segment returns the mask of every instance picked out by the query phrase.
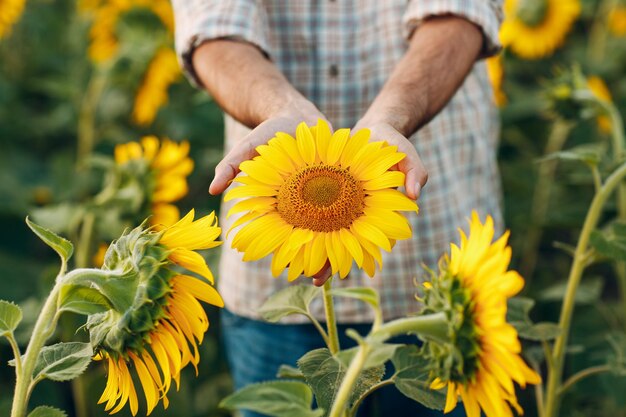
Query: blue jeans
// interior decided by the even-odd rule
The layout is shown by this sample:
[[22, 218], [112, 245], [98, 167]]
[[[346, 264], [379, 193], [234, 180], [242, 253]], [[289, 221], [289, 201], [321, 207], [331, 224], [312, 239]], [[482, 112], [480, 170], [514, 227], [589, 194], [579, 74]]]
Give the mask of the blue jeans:
[[[321, 336], [312, 324], [273, 324], [241, 317], [223, 308], [221, 312], [221, 321], [225, 350], [236, 390], [253, 383], [277, 379], [276, 374], [281, 364], [296, 366], [296, 361], [308, 351], [325, 346]], [[403, 395], [393, 386], [386, 386], [376, 391], [365, 400], [359, 410], [358, 417], [390, 416], [397, 417], [442, 417], [444, 413], [429, 409]], [[345, 335], [346, 329], [351, 328], [365, 336], [370, 330], [371, 324], [338, 325], [338, 332], [342, 349], [354, 346], [356, 342]], [[389, 340], [394, 343], [418, 343], [415, 337], [407, 336]], [[449, 417], [465, 417], [461, 403], [453, 412], [445, 415]], [[242, 417], [263, 417], [264, 415], [244, 410]], [[387, 366], [387, 378], [393, 373], [393, 366]]]

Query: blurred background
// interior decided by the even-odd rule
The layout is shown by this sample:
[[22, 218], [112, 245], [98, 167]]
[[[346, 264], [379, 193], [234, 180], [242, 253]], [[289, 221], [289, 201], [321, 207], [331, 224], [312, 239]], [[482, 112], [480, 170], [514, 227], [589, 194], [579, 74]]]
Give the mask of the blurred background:
[[[0, 0], [0, 298], [21, 303], [26, 317], [18, 338], [25, 344], [31, 323], [58, 270], [57, 256], [37, 240], [23, 222], [26, 215], [73, 240], [79, 238], [83, 202], [99, 192], [106, 177], [98, 156], [111, 158], [116, 144], [135, 141], [148, 134], [190, 143], [190, 157], [195, 161], [186, 196], [176, 203], [183, 213], [193, 207], [201, 214], [218, 209], [219, 199], [207, 194], [213, 170], [222, 153], [223, 120], [220, 110], [207, 95], [192, 88], [181, 74], [173, 52], [173, 17], [167, 0]], [[585, 79], [587, 89], [613, 103], [623, 116], [626, 112], [626, 2], [615, 0], [536, 0], [548, 9], [529, 9], [528, 23], [538, 16], [546, 20], [526, 27], [511, 25], [501, 33], [507, 48], [488, 63], [502, 124], [500, 155], [506, 222], [512, 233], [513, 264], [527, 280], [525, 295], [537, 300], [531, 315], [536, 321], [557, 321], [571, 259], [568, 252], [575, 243], [593, 194], [593, 178], [584, 162], [609, 146], [612, 126], [606, 116], [569, 102], [572, 90], [565, 88]], [[606, 334], [624, 334], [626, 307], [614, 266], [605, 262], [589, 268], [579, 291], [566, 373], [603, 362], [612, 349]], [[185, 369], [180, 391], [169, 394], [172, 414], [192, 417], [229, 415], [216, 405], [232, 389], [219, 341], [216, 311], [208, 310], [212, 324], [202, 345], [200, 371], [196, 378], [192, 369]], [[566, 396], [562, 416], [626, 416], [626, 379], [606, 372], [576, 385]], [[104, 368], [93, 363], [78, 384], [44, 382], [36, 389], [31, 405], [50, 404], [79, 417], [109, 415], [96, 403], [105, 385]], [[0, 340], [0, 415], [9, 415], [14, 378], [13, 369], [5, 364], [12, 357], [9, 345]], [[533, 390], [522, 393], [522, 404], [530, 416], [534, 415]], [[526, 350], [530, 361], [541, 356], [541, 344], [531, 342]], [[59, 331], [58, 340], [86, 338], [80, 329], [76, 334]], [[561, 151], [560, 157], [546, 160], [545, 155]], [[208, 260], [215, 272], [216, 252]], [[166, 415], [159, 405], [152, 416]], [[607, 217], [614, 215], [617, 208], [610, 204]], [[118, 230], [125, 225], [114, 223], [105, 226]], [[599, 166], [609, 171], [616, 161]], [[84, 404], [75, 394], [83, 391]], [[127, 406], [119, 415], [130, 415]]]

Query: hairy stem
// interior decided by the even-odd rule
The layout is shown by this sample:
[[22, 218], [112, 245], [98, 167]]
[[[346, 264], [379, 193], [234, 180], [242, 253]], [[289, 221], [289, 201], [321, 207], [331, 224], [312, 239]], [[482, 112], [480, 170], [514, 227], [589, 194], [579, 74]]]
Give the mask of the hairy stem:
[[367, 358], [372, 348], [366, 343], [361, 343], [358, 350], [349, 367], [343, 379], [332, 406], [329, 417], [343, 417], [346, 409], [349, 405], [349, 399], [358, 378], [365, 364]]
[[578, 382], [590, 376], [597, 374], [611, 371], [611, 367], [605, 364], [587, 368], [582, 370], [568, 378], [563, 384], [560, 390], [559, 389], [559, 394], [562, 395], [568, 390], [572, 387]]
[[332, 294], [331, 293], [331, 285], [332, 277], [323, 284], [323, 293], [324, 305], [326, 317], [326, 321], [328, 340], [327, 344], [331, 354], [335, 354], [340, 350], [339, 342], [336, 319]]

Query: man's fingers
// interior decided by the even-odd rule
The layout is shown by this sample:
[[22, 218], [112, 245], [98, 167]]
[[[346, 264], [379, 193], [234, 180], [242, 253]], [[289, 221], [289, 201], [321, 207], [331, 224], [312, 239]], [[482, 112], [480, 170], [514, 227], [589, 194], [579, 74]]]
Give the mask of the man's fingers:
[[215, 175], [209, 187], [209, 193], [212, 195], [216, 195], [220, 194], [226, 190], [230, 183], [236, 176], [239, 173], [238, 164], [234, 166], [224, 160], [216, 166], [215, 171]]
[[417, 154], [411, 155], [407, 153], [407, 157], [398, 164], [399, 170], [405, 173], [405, 187], [407, 196], [415, 201], [419, 198], [421, 191], [428, 179], [428, 174]]

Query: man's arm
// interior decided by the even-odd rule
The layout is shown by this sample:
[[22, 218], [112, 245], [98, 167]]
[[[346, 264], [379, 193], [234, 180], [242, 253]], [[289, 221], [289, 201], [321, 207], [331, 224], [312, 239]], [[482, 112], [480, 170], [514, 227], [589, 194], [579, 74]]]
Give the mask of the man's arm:
[[427, 180], [427, 173], [420, 160], [414, 147], [407, 138], [429, 121], [443, 108], [460, 86], [479, 55], [483, 41], [482, 32], [476, 25], [462, 18], [450, 15], [430, 18], [420, 25], [411, 38], [408, 50], [397, 66], [379, 94], [362, 118], [357, 124], [356, 128], [371, 128], [373, 139], [385, 139], [390, 143], [398, 146], [399, 150], [408, 156], [397, 167], [406, 174], [405, 188], [409, 197], [416, 199]]
[[233, 148], [216, 167], [214, 179], [209, 188], [210, 193], [216, 195], [224, 191], [239, 171], [239, 163], [256, 156], [255, 148], [271, 139], [277, 131], [294, 133], [298, 123], [304, 121], [308, 124], [315, 124], [318, 118], [324, 118], [317, 108], [294, 88], [277, 68], [254, 46], [244, 42], [227, 40], [213, 40], [203, 44], [193, 53], [193, 66], [204, 86], [222, 108], [235, 119], [254, 130]]

